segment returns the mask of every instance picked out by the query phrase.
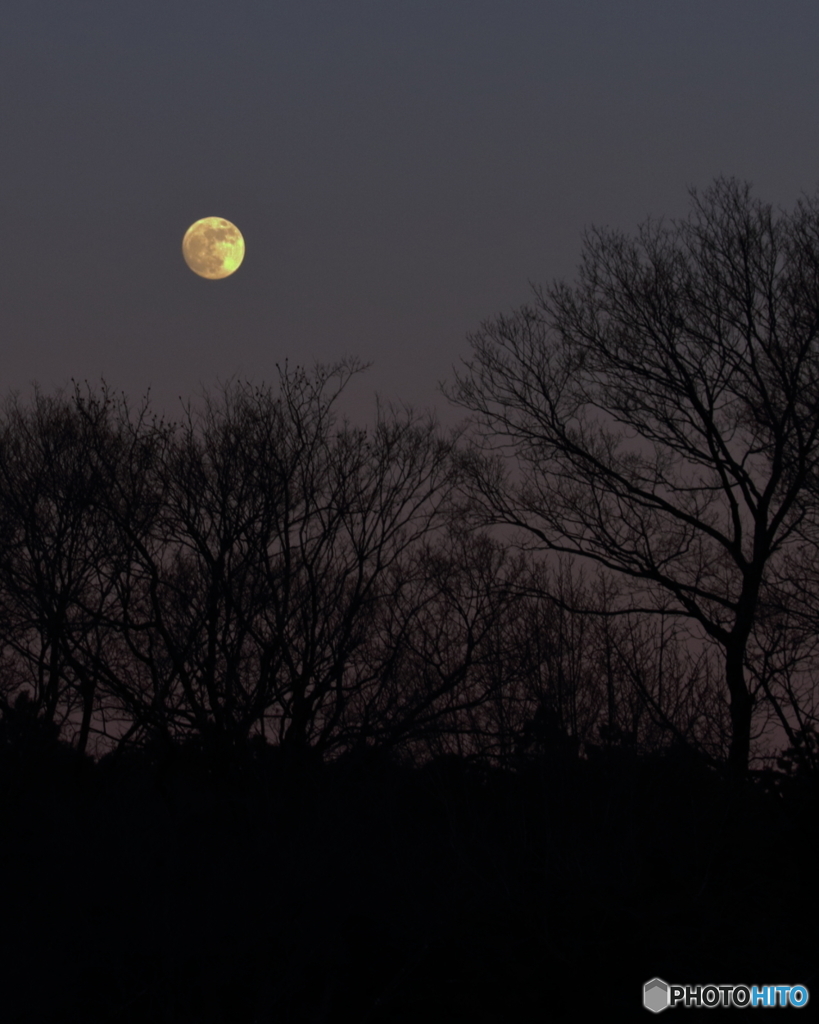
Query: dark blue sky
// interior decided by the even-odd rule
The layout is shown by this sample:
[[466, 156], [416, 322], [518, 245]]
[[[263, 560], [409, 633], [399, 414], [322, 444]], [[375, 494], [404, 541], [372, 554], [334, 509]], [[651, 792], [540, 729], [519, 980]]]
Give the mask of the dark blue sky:
[[[350, 395], [368, 411], [373, 392], [446, 411], [436, 385], [467, 350], [466, 335], [487, 317], [527, 300], [529, 284], [574, 274], [584, 225], [634, 226], [648, 215], [680, 216], [688, 209], [687, 186], [705, 187], [720, 173], [749, 179], [759, 196], [786, 207], [819, 184], [819, 8], [813, 0], [617, 0], [369, 0], [246, 0], [187, 2], [168, 0], [5, 0], [0, 17], [0, 200], [4, 240], [0, 250], [0, 395], [38, 381], [49, 392], [75, 378], [107, 379], [136, 398], [151, 384], [157, 407], [175, 412], [177, 399], [236, 374], [258, 381], [274, 379], [276, 361], [311, 364], [354, 354], [375, 364]], [[214, 214], [239, 226], [248, 244], [244, 265], [233, 278], [209, 283], [189, 272], [181, 256], [182, 235], [193, 220]]]

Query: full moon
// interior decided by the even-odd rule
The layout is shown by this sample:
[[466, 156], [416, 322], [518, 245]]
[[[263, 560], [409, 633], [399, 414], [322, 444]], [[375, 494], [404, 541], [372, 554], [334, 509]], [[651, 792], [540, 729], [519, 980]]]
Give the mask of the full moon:
[[185, 233], [182, 245], [183, 256], [190, 269], [200, 276], [212, 280], [222, 279], [234, 273], [242, 263], [245, 251], [245, 243], [242, 235], [236, 226], [224, 219], [216, 217], [208, 217], [196, 221]]

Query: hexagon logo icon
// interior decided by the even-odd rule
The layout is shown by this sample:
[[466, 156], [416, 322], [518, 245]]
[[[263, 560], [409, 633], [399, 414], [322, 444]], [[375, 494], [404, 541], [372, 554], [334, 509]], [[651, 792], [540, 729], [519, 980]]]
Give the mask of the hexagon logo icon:
[[669, 1004], [669, 985], [661, 979], [657, 978], [653, 979], [645, 983], [643, 1001], [645, 1008], [656, 1014], [667, 1008]]

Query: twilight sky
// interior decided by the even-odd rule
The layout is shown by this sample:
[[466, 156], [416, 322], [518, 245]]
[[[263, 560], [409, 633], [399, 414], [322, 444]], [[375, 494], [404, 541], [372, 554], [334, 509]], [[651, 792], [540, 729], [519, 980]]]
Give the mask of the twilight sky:
[[[446, 423], [460, 417], [436, 392], [482, 320], [530, 298], [529, 283], [574, 275], [584, 227], [594, 224], [633, 228], [648, 215], [681, 216], [688, 208], [687, 186], [705, 187], [720, 173], [752, 181], [757, 196], [786, 207], [819, 184], [819, 8], [814, 0], [551, 0], [135, 0], [5, 0], [0, 18], [0, 209], [5, 240], [0, 252], [0, 397], [38, 381], [48, 393], [76, 378], [106, 379], [136, 400], [150, 384], [156, 407], [175, 415], [179, 400], [235, 375], [258, 382], [275, 379], [275, 362], [312, 364], [354, 354], [375, 364], [350, 393], [347, 408], [370, 412], [373, 393], [437, 409]], [[211, 215], [233, 220], [247, 240], [245, 263], [232, 278], [211, 283], [192, 274], [180, 255], [183, 233], [194, 220]]]

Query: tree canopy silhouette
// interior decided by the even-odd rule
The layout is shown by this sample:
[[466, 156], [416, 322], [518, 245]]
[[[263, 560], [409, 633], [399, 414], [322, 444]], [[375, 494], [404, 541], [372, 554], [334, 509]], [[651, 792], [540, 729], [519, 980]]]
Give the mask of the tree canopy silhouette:
[[679, 222], [647, 221], [634, 238], [612, 229], [587, 232], [577, 283], [535, 289], [535, 301], [512, 314], [488, 320], [471, 338], [472, 355], [448, 392], [451, 399], [474, 414], [475, 442], [467, 457], [473, 498], [484, 522], [514, 524], [535, 546], [589, 558], [630, 581], [632, 607], [652, 605], [647, 598], [665, 592], [666, 609], [695, 621], [722, 650], [730, 711], [729, 765], [740, 776], [748, 767], [755, 707], [765, 692], [752, 681], [746, 667], [767, 579], [795, 536], [805, 512], [805, 483], [816, 476], [819, 448], [819, 197], [803, 197], [791, 212], [778, 212], [752, 195], [748, 184], [719, 178], [702, 196], [693, 190], [691, 215]]

